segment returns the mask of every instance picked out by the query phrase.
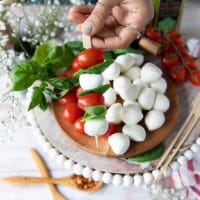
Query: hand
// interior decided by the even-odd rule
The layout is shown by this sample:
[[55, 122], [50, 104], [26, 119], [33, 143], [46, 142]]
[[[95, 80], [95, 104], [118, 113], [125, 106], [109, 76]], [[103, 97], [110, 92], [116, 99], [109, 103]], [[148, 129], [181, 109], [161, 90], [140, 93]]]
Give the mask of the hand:
[[143, 30], [146, 25], [150, 22], [153, 17], [153, 10], [151, 0], [100, 0], [96, 6], [92, 5], [88, 5], [74, 6], [69, 10], [68, 20], [72, 21], [77, 23], [76, 31], [82, 32], [86, 34], [90, 34], [92, 37], [92, 45], [93, 47], [105, 50], [120, 48], [124, 48], [130, 45], [133, 40], [137, 38], [137, 31], [139, 32]]

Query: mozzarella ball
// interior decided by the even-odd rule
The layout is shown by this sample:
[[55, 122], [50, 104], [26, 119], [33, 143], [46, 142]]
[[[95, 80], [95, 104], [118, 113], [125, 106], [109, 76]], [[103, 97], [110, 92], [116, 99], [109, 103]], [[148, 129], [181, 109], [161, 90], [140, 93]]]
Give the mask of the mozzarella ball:
[[131, 105], [131, 104], [136, 106], [140, 109], [141, 109], [140, 104], [139, 106], [138, 102], [134, 101], [124, 101], [123, 104], [123, 106]]
[[98, 74], [81, 74], [79, 78], [79, 81], [80, 85], [83, 90], [87, 90], [95, 88], [101, 86], [103, 83], [103, 79], [102, 75]]
[[145, 120], [145, 125], [147, 126], [148, 130], [153, 131], [159, 128], [163, 125], [165, 121], [165, 117], [163, 112], [156, 110], [151, 110], [153, 111], [149, 111], [146, 115]]
[[140, 94], [138, 98], [138, 102], [140, 105], [144, 110], [148, 110], [152, 109], [153, 106], [155, 101], [155, 89], [151, 88], [144, 88]]
[[139, 79], [135, 79], [133, 82], [133, 85], [138, 85], [142, 88], [140, 89], [143, 89], [148, 87], [148, 84], [144, 82], [141, 78], [137, 78]]
[[141, 77], [143, 81], [147, 83], [151, 82], [155, 82], [156, 81], [161, 77], [162, 73], [161, 69], [154, 64], [152, 63], [147, 63], [142, 67], [141, 72]]
[[122, 90], [124, 89], [124, 87], [131, 84], [130, 80], [126, 77], [122, 76], [119, 76], [118, 78], [113, 81], [113, 86], [114, 90], [118, 93]]
[[121, 117], [122, 121], [127, 124], [135, 124], [142, 120], [143, 116], [143, 114], [140, 108], [139, 107], [132, 104], [125, 106], [122, 108], [122, 112]]
[[144, 60], [144, 55], [140, 54], [130, 53], [126, 54], [129, 55], [136, 59], [136, 61], [135, 65], [140, 66], [143, 64]]
[[121, 133], [116, 133], [109, 136], [108, 141], [108, 142], [111, 147], [113, 152], [117, 155], [121, 155], [125, 153], [128, 149], [131, 143], [130, 140], [129, 136]]
[[106, 106], [110, 106], [116, 102], [117, 95], [116, 94], [115, 90], [112, 88], [107, 89], [109, 90], [105, 90], [107, 91], [103, 93], [104, 101], [104, 103]]
[[121, 55], [117, 57], [115, 61], [120, 64], [120, 71], [123, 72], [127, 71], [129, 69], [134, 65], [136, 64], [136, 59], [133, 57], [129, 55], [125, 54], [126, 55]]
[[102, 74], [105, 79], [109, 80], [113, 80], [117, 78], [120, 74], [120, 65], [116, 62], [114, 62], [106, 68], [103, 72]]
[[167, 96], [166, 96], [162, 94], [158, 93], [156, 96], [154, 106], [153, 108], [156, 110], [163, 111], [161, 112], [165, 112], [169, 109], [170, 103], [170, 102]]
[[133, 67], [130, 68], [130, 69], [123, 73], [123, 75], [127, 77], [131, 80], [134, 80], [140, 78], [141, 70], [142, 69], [136, 66]]
[[84, 131], [87, 135], [91, 136], [95, 136], [102, 135], [108, 130], [108, 123], [109, 125], [108, 121], [107, 121], [104, 119], [100, 119], [96, 120], [87, 120], [84, 125]]
[[140, 86], [138, 85], [129, 84], [125, 86], [124, 86], [123, 90], [119, 90], [119, 93], [118, 93], [123, 100], [128, 101], [133, 101], [138, 97], [140, 90]]
[[141, 126], [136, 124], [131, 124], [123, 126], [122, 132], [125, 134], [127, 134], [131, 139], [131, 140], [139, 142], [143, 142], [144, 141], [146, 137], [146, 133], [145, 129]]
[[167, 83], [165, 79], [161, 77], [161, 79], [160, 77], [157, 81], [150, 83], [150, 86], [156, 90], [156, 92], [163, 93], [165, 93], [167, 89]]
[[116, 103], [114, 104], [108, 108], [107, 112], [105, 117], [107, 121], [113, 123], [117, 124], [121, 123], [121, 119], [122, 105], [120, 103]]

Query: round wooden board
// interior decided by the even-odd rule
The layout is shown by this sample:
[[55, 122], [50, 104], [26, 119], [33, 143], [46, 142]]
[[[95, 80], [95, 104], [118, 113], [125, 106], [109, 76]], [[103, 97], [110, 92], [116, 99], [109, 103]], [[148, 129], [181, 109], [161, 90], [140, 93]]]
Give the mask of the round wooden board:
[[63, 120], [62, 114], [64, 106], [64, 105], [59, 104], [57, 101], [53, 101], [52, 106], [54, 114], [55, 117], [57, 122], [68, 138], [75, 144], [80, 148], [93, 154], [94, 154], [111, 157], [120, 157], [124, 158], [137, 155], [151, 149], [163, 141], [164, 141], [172, 129], [177, 119], [179, 108], [178, 97], [175, 89], [173, 85], [169, 80], [168, 83], [168, 88], [166, 94], [170, 100], [170, 109], [165, 113], [166, 121], [164, 125], [159, 129], [155, 131], [149, 132], [147, 130], [147, 136], [144, 142], [132, 142], [132, 143], [129, 149], [125, 154], [121, 155], [117, 155], [113, 152], [108, 143], [108, 140], [103, 138], [98, 137], [98, 149], [96, 145], [95, 137], [91, 137], [86, 135], [81, 135], [74, 130], [73, 124], [67, 122]]

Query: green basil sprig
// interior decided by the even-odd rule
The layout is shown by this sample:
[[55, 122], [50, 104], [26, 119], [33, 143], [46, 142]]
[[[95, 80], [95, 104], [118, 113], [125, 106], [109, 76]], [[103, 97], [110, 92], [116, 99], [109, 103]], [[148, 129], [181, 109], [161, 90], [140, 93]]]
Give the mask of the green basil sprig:
[[134, 49], [130, 47], [126, 47], [128, 48], [120, 49], [116, 49], [112, 51], [115, 56], [116, 56], [128, 53], [140, 54], [144, 54], [146, 52], [144, 50], [140, 49]]
[[104, 84], [106, 85], [102, 85], [98, 87], [88, 90], [83, 90], [78, 93], [79, 96], [85, 95], [85, 94], [93, 92], [99, 93], [103, 93], [111, 87], [111, 84]]
[[164, 19], [160, 21], [158, 26], [161, 31], [165, 34], [170, 30], [175, 28], [176, 26], [176, 21], [170, 17], [165, 17]]
[[107, 60], [101, 63], [95, 65], [89, 68], [85, 69], [80, 69], [76, 72], [75, 72], [73, 76], [75, 77], [79, 77], [81, 74], [86, 73], [100, 74], [101, 73], [111, 64], [113, 63], [113, 62], [112, 58], [111, 60]]
[[158, 145], [154, 148], [146, 152], [133, 157], [129, 157], [128, 160], [141, 163], [143, 162], [147, 162], [153, 160], [154, 160], [161, 156], [161, 155], [164, 151], [164, 146], [162, 143]]
[[105, 117], [107, 111], [105, 106], [103, 105], [97, 105], [95, 106], [86, 107], [85, 109], [85, 113], [82, 119], [83, 123], [84, 122], [88, 120], [101, 119]]
[[57, 92], [53, 90], [52, 90], [49, 88], [44, 88], [44, 93], [45, 93], [50, 96], [50, 97], [54, 99], [58, 99], [64, 96], [68, 93], [70, 89], [66, 89], [59, 92]]
[[70, 41], [66, 43], [69, 48], [76, 51], [82, 51], [84, 49], [83, 44], [82, 42], [78, 41]]

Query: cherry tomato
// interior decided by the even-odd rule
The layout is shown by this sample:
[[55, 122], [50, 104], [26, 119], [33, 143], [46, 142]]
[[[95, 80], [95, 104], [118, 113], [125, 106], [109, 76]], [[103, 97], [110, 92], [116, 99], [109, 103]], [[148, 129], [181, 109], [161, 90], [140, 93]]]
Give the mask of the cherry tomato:
[[161, 54], [171, 53], [175, 53], [175, 51], [173, 47], [167, 39], [163, 38], [161, 42], [162, 47], [161, 50]]
[[76, 132], [81, 134], [85, 134], [84, 129], [84, 122], [80, 121], [82, 120], [82, 117], [81, 117], [77, 119], [74, 124], [74, 128]]
[[67, 103], [64, 108], [63, 114], [63, 118], [65, 121], [73, 123], [74, 122], [81, 116], [82, 116], [84, 112], [79, 108], [76, 102], [69, 102], [71, 103]]
[[180, 47], [184, 45], [184, 41], [182, 37], [180, 32], [179, 31], [175, 29], [171, 29], [171, 30], [167, 32], [167, 34], [170, 38], [174, 44]]
[[71, 69], [66, 69], [63, 73], [58, 76], [60, 78], [64, 78], [69, 77], [73, 75], [75, 71]]
[[72, 62], [71, 66], [74, 71], [76, 71], [80, 69], [81, 67], [79, 65], [77, 58], [75, 58]]
[[176, 66], [172, 68], [171, 68], [169, 72], [169, 75], [173, 82], [176, 83], [181, 83], [185, 81], [186, 80], [186, 76], [187, 74], [185, 68], [182, 66], [176, 67]]
[[71, 89], [73, 90], [70, 90], [67, 94], [62, 97], [56, 100], [61, 104], [66, 104], [70, 102], [75, 102], [77, 100], [76, 93], [76, 89]]
[[190, 57], [185, 61], [188, 67], [193, 70], [197, 70], [198, 66], [198, 65], [195, 59], [191, 57]]
[[189, 58], [190, 57], [188, 49], [185, 47], [180, 48], [179, 50], [181, 54], [184, 58]]
[[188, 78], [191, 83], [196, 86], [200, 86], [200, 71], [198, 70], [194, 70], [193, 73], [188, 75]]
[[150, 39], [154, 40], [155, 41], [159, 41], [162, 35], [161, 31], [157, 28], [152, 26], [148, 26], [150, 27], [147, 27], [144, 34], [146, 34], [144, 35]]
[[79, 53], [76, 59], [78, 63], [77, 66], [78, 69], [83, 68], [87, 68], [102, 62], [104, 60], [104, 56], [103, 52], [99, 49], [93, 48], [89, 48], [84, 50]]
[[77, 99], [79, 97], [79, 93], [83, 90], [82, 89], [80, 86], [76, 89], [76, 93]]
[[98, 105], [103, 105], [104, 103], [104, 98], [102, 94], [100, 93], [89, 93], [78, 97], [78, 104], [79, 108], [84, 109], [86, 107]]
[[178, 56], [174, 54], [164, 54], [161, 58], [161, 62], [164, 68], [165, 67], [167, 69], [169, 69], [177, 65], [179, 60]]
[[113, 134], [114, 132], [115, 134], [116, 129], [116, 125], [113, 123], [109, 123], [109, 125], [108, 129], [106, 133], [102, 135], [99, 136], [102, 138], [106, 138]]

